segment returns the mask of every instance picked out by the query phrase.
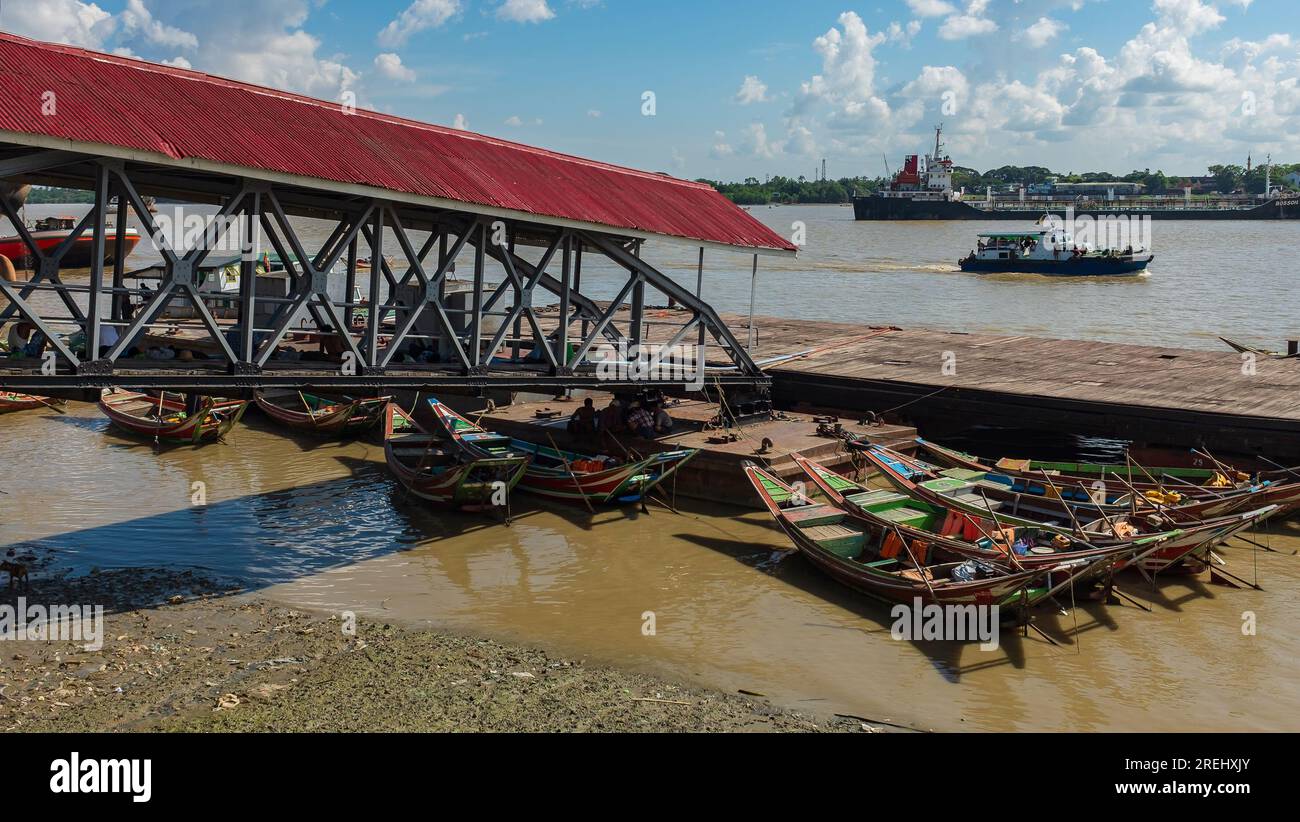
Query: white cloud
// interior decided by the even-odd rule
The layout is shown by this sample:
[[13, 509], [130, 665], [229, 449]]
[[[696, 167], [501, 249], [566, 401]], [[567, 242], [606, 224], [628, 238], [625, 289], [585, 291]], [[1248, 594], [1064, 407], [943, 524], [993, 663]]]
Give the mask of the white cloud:
[[785, 149], [790, 153], [800, 156], [814, 156], [817, 152], [817, 148], [813, 133], [810, 129], [800, 123], [792, 122], [788, 128]]
[[594, 119], [598, 119], [602, 116], [602, 112], [597, 109], [589, 109], [586, 113], [588, 117]]
[[506, 0], [496, 9], [495, 16], [499, 19], [513, 22], [526, 23], [539, 23], [554, 18], [555, 14], [550, 8], [546, 0]]
[[86, 3], [79, 0], [47, 0], [43, 2], [23, 1], [4, 8], [3, 26], [5, 30], [36, 39], [101, 50], [116, 28], [116, 21], [111, 14], [93, 3]]
[[757, 76], [747, 75], [743, 80], [741, 85], [735, 96], [735, 100], [742, 105], [767, 101], [767, 86]]
[[953, 5], [945, 0], [907, 0], [907, 4], [914, 14], [921, 17], [934, 17], [947, 15], [955, 13], [956, 9]]
[[968, 0], [964, 13], [951, 15], [945, 19], [939, 30], [940, 38], [948, 40], [957, 40], [990, 33], [999, 29], [996, 22], [983, 16], [988, 7], [988, 0]]
[[379, 45], [390, 48], [396, 48], [405, 44], [411, 36], [421, 31], [442, 26], [461, 11], [461, 0], [415, 0], [382, 30], [377, 37]]
[[896, 21], [891, 22], [886, 30], [886, 34], [889, 42], [898, 42], [905, 46], [909, 46], [911, 42], [920, 31], [922, 27], [921, 20], [912, 20], [907, 23], [905, 27]]
[[747, 137], [747, 148], [755, 158], [766, 159], [771, 159], [781, 152], [781, 147], [769, 142], [764, 124], [760, 123], [752, 123], [745, 130]]
[[165, 47], [194, 49], [198, 47], [198, 39], [193, 33], [164, 24], [154, 18], [142, 0], [128, 0], [126, 7], [120, 15], [123, 36], [129, 37], [141, 37], [148, 43]]
[[1046, 17], [1040, 17], [1036, 22], [1026, 28], [1022, 33], [1022, 37], [1032, 48], [1041, 48], [1060, 34], [1067, 26], [1062, 22]]
[[[1270, 153], [1276, 158], [1300, 157], [1300, 56], [1295, 35], [1282, 32], [1210, 41], [1204, 34], [1225, 27], [1226, 0], [1142, 0], [1150, 20], [1116, 41], [1078, 47], [1040, 68], [976, 59], [964, 70], [954, 65], [924, 65], [914, 76], [885, 76], [884, 55], [875, 46], [905, 39], [901, 24], [872, 33], [853, 12], [840, 15], [836, 26], [812, 43], [822, 69], [801, 85], [779, 134], [772, 122], [752, 124], [728, 140], [729, 132], [715, 131], [710, 155], [752, 168], [756, 161], [780, 163], [811, 151], [857, 163], [861, 169], [878, 169], [882, 150], [891, 158], [932, 145], [934, 125], [943, 121], [949, 153], [962, 165], [1036, 164], [1063, 170], [1106, 170], [1122, 174], [1134, 168], [1162, 168], [1170, 174], [1203, 174], [1206, 165]], [[1038, 13], [1015, 23], [1020, 47], [1054, 45], [1064, 37], [1069, 19]], [[988, 2], [961, 0], [947, 16], [948, 34], [988, 29], [1002, 23]], [[1043, 10], [1065, 7], [1069, 2], [1044, 3]], [[1004, 47], [990, 38], [987, 48]]]
[[808, 111], [817, 103], [829, 104], [833, 110], [832, 118], [843, 127], [859, 127], [866, 121], [878, 122], [889, 116], [889, 105], [877, 95], [875, 87], [876, 59], [872, 51], [887, 38], [883, 33], [871, 34], [857, 14], [850, 11], [840, 14], [838, 21], [840, 28], [832, 28], [814, 40], [813, 48], [822, 58], [822, 72], [801, 84], [799, 97], [791, 113], [797, 115]]
[[220, 21], [219, 36], [204, 38], [190, 60], [203, 71], [329, 100], [339, 100], [342, 93], [357, 90], [360, 73], [346, 64], [341, 56], [320, 54], [321, 41], [305, 28], [316, 4], [312, 0], [173, 0], [165, 6], [157, 6], [154, 15], [168, 19]]
[[415, 71], [403, 65], [401, 58], [397, 53], [380, 53], [374, 59], [374, 65], [381, 75], [390, 79], [402, 82], [413, 82], [416, 78]]
[[725, 131], [714, 131], [714, 138], [711, 150], [711, 156], [717, 158], [732, 157], [735, 153], [734, 147], [727, 142]]
[[504, 124], [513, 127], [519, 127], [523, 125], [522, 119], [517, 115], [513, 115], [504, 120]]
[[469, 126], [466, 117], [461, 113], [457, 113], [453, 119], [452, 128], [460, 130], [468, 130]]
[[1213, 7], [1199, 0], [1154, 0], [1153, 7], [1157, 13], [1162, 27], [1172, 28], [1189, 36], [1195, 35], [1216, 27], [1226, 19]]
[[1226, 59], [1240, 58], [1248, 61], [1253, 60], [1263, 54], [1276, 51], [1285, 51], [1292, 47], [1292, 39], [1290, 35], [1285, 33], [1273, 33], [1261, 41], [1246, 41], [1239, 38], [1233, 38], [1226, 43], [1221, 52], [1222, 56]]

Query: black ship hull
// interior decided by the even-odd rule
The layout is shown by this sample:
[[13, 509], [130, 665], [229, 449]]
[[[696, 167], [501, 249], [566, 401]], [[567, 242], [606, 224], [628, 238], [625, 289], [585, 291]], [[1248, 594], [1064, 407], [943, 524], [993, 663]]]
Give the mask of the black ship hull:
[[[1064, 217], [1066, 206], [1059, 203], [1034, 205], [1016, 203], [996, 209], [986, 210], [961, 201], [917, 200], [900, 197], [858, 196], [853, 199], [855, 220], [997, 220], [1034, 221], [1048, 213]], [[1154, 220], [1247, 220], [1300, 219], [1300, 200], [1287, 198], [1271, 200], [1251, 207], [1233, 208], [1171, 208], [1156, 206], [1145, 208], [1131, 201], [1123, 201], [1123, 207], [1111, 208], [1090, 204], [1085, 207], [1075, 207], [1075, 217], [1119, 215], [1134, 217], [1150, 217]]]

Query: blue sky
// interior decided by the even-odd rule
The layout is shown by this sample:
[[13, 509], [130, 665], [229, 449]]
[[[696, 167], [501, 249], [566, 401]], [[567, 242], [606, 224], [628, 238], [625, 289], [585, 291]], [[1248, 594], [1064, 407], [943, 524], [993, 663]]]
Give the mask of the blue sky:
[[[884, 154], [894, 167], [903, 153], [924, 150], [940, 121], [955, 162], [984, 169], [1003, 164], [1042, 164], [1061, 171], [1161, 168], [1171, 173], [1198, 173], [1211, 163], [1264, 158], [1300, 162], [1300, 38], [1293, 0], [897, 0], [876, 3], [641, 0], [116, 0], [23, 0], [0, 9], [0, 29], [175, 64], [332, 99], [350, 91], [366, 107], [679, 176], [732, 179], [769, 174], [807, 175], [825, 156], [831, 176], [882, 173]], [[642, 114], [645, 91], [655, 93], [655, 116]]]

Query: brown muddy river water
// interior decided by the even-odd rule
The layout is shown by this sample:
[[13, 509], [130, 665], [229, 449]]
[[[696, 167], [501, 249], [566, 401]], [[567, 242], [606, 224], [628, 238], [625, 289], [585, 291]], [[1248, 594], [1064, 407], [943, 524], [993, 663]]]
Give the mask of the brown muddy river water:
[[[612, 664], [640, 668], [727, 690], [757, 691], [784, 705], [940, 730], [1300, 730], [1300, 555], [1300, 521], [1273, 526], [1269, 544], [1287, 554], [1223, 548], [1235, 574], [1261, 580], [1263, 591], [1222, 587], [1191, 579], [1167, 578], [1155, 589], [1133, 577], [1121, 586], [1153, 607], [1080, 605], [1077, 644], [1055, 645], [1005, 632], [996, 652], [971, 644], [894, 641], [888, 610], [828, 581], [795, 555], [764, 512], [686, 504], [681, 515], [653, 506], [650, 514], [543, 507], [519, 494], [511, 527], [472, 517], [432, 513], [405, 499], [384, 468], [382, 447], [369, 443], [322, 443], [285, 437], [253, 412], [225, 444], [162, 452], [113, 433], [94, 405], [73, 404], [66, 415], [38, 410], [0, 416], [0, 542], [49, 557], [56, 570], [168, 565], [209, 569], [286, 603], [522, 641]], [[1152, 274], [1124, 282], [988, 278], [961, 274], [954, 264], [984, 226], [977, 223], [855, 224], [847, 207], [784, 207], [753, 212], [781, 231], [805, 220], [809, 242], [799, 259], [761, 262], [758, 314], [1210, 347], [1219, 333], [1276, 347], [1289, 334], [1294, 272], [1285, 250], [1300, 240], [1299, 223], [1170, 223], [1155, 226]], [[705, 296], [726, 311], [748, 309], [748, 259], [714, 254], [706, 259]], [[648, 257], [694, 287], [693, 250], [648, 248]], [[583, 275], [594, 297], [611, 297], [616, 279], [591, 261]], [[1076, 621], [1040, 611], [1040, 625], [1067, 643]], [[84, 212], [84, 206], [32, 206], [27, 216]], [[323, 241], [329, 227], [303, 220], [307, 246]], [[136, 268], [157, 259], [146, 241], [129, 262]], [[192, 504], [196, 481], [204, 483], [205, 505]], [[1249, 613], [1258, 630], [1242, 634]], [[652, 613], [655, 632], [642, 631]]]
[[[1134, 577], [1121, 586], [1154, 607], [1150, 614], [1131, 606], [1080, 605], [1078, 644], [1057, 646], [1004, 632], [999, 650], [983, 651], [974, 643], [896, 641], [888, 610], [826, 580], [797, 555], [777, 560], [786, 543], [761, 512], [687, 505], [680, 515], [657, 506], [644, 513], [547, 508], [516, 494], [516, 519], [510, 527], [473, 517], [434, 513], [406, 500], [384, 469], [382, 449], [372, 443], [322, 443], [285, 437], [254, 413], [224, 444], [164, 451], [118, 436], [92, 405], [72, 404], [67, 415], [36, 410], [0, 416], [0, 542], [52, 558], [53, 567], [78, 569], [168, 565], [208, 569], [285, 603], [515, 640], [716, 687], [761, 693], [784, 705], [943, 730], [1300, 730], [1300, 557], [1234, 547], [1223, 550], [1235, 573], [1253, 579], [1257, 569], [1264, 591], [1236, 590], [1187, 579], [1167, 579], [1155, 591]], [[1275, 527], [1270, 546], [1288, 551], [1300, 548], [1300, 524]], [[1040, 622], [1054, 637], [1068, 642], [1074, 619], [1040, 611]], [[1243, 636], [1243, 613], [1254, 612], [1258, 633]], [[192, 505], [196, 482], [204, 483], [206, 505]], [[647, 611], [654, 614], [654, 635], [642, 633]]]

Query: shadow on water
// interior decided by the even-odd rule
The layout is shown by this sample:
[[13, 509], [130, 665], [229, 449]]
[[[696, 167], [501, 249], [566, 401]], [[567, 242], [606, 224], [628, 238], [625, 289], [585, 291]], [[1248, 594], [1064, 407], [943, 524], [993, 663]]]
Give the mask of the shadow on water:
[[[676, 538], [713, 550], [848, 611], [863, 621], [863, 627], [823, 626], [831, 629], [857, 631], [865, 635], [892, 638], [892, 606], [875, 600], [835, 582], [819, 572], [793, 550], [785, 552], [756, 551], [753, 543], [680, 532]], [[958, 684], [964, 674], [1009, 665], [1017, 669], [1026, 668], [1027, 642], [1043, 642], [1035, 637], [1024, 638], [1010, 625], [1002, 625], [997, 651], [981, 651], [977, 640], [967, 641], [905, 640], [923, 654], [937, 673], [948, 682]], [[968, 648], [977, 655], [977, 661], [963, 663], [962, 658]]]
[[12, 548], [17, 555], [32, 554], [50, 559], [45, 571], [80, 574], [96, 569], [148, 568], [193, 569], [239, 583], [247, 589], [257, 590], [480, 529], [500, 527], [499, 521], [482, 516], [435, 511], [402, 502], [381, 466], [372, 463], [361, 466], [353, 476], [222, 501], [17, 543], [0, 545], [0, 554]]

